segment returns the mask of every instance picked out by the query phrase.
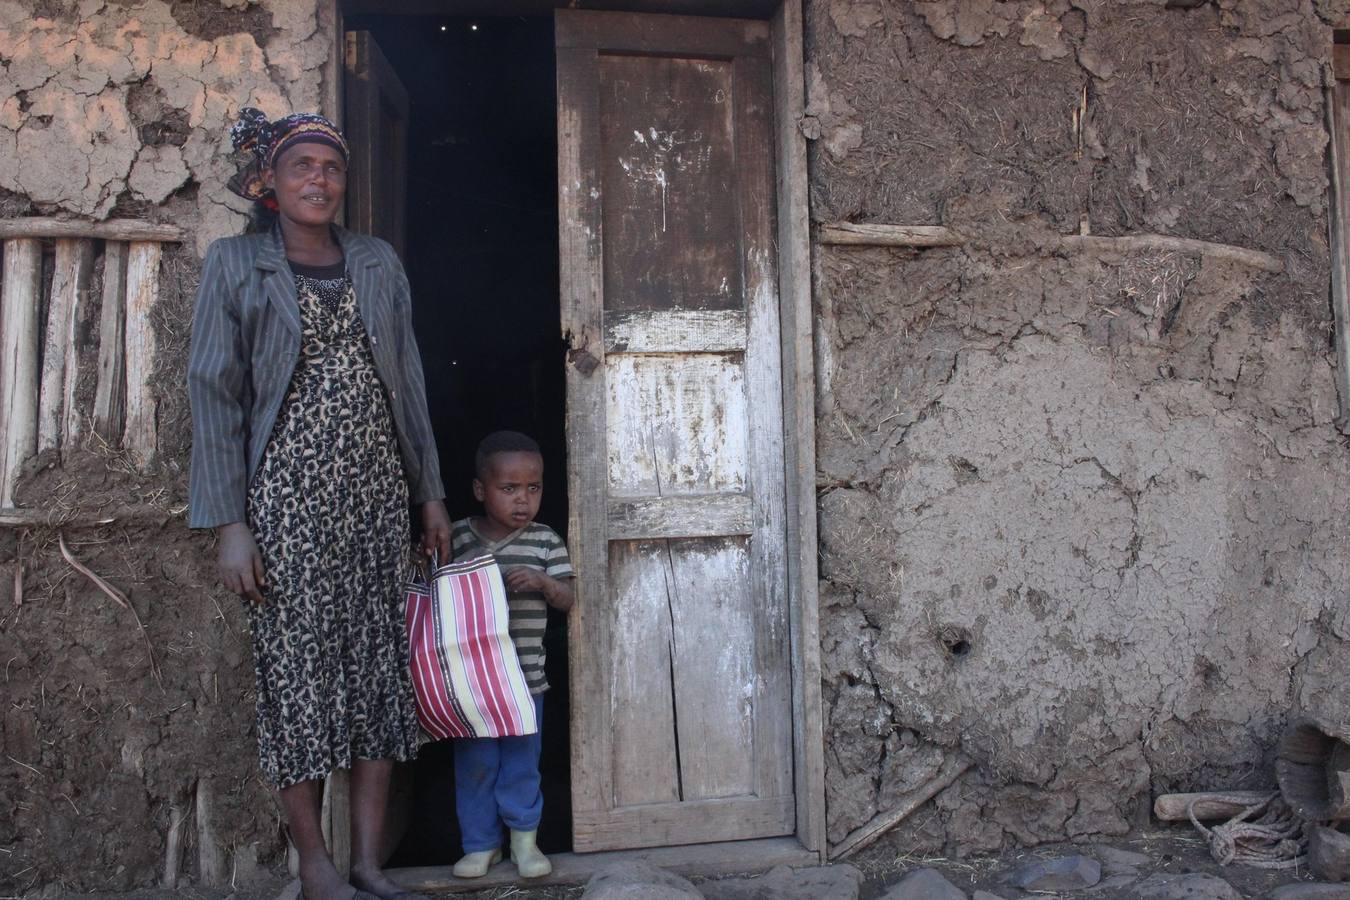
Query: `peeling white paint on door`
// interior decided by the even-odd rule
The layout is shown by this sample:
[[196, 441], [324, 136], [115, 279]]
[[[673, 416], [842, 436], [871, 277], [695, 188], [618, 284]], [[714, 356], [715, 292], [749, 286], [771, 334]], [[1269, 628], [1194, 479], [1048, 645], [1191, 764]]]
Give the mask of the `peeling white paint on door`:
[[701, 354], [615, 354], [608, 357], [608, 463], [611, 497], [657, 496], [745, 490], [747, 480], [748, 440], [744, 356], [738, 353], [709, 353]]

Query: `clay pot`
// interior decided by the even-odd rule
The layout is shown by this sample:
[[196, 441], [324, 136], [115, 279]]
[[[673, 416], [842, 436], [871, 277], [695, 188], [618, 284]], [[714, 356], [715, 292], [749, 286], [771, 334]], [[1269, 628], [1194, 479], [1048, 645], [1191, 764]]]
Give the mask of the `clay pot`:
[[1331, 724], [1315, 718], [1302, 718], [1290, 723], [1279, 743], [1275, 766], [1277, 779], [1284, 798], [1292, 810], [1303, 819], [1313, 822], [1350, 818], [1350, 728]]

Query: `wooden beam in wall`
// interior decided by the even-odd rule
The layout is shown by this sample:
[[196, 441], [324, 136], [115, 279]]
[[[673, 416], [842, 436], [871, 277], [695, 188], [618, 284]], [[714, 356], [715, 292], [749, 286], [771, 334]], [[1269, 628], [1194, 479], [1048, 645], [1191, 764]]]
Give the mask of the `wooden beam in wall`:
[[151, 317], [152, 308], [158, 293], [161, 256], [161, 243], [143, 241], [130, 243], [128, 252], [126, 298], [125, 365], [127, 392], [124, 446], [136, 456], [139, 465], [145, 466], [154, 458], [157, 445], [157, 406], [150, 382], [154, 371], [156, 343]]
[[839, 222], [820, 226], [817, 236], [818, 241], [823, 244], [867, 246], [925, 247], [957, 246], [963, 243], [964, 239], [945, 226]]
[[93, 417], [94, 432], [106, 443], [114, 445], [119, 441], [124, 429], [126, 388], [125, 367], [125, 307], [128, 246], [123, 242], [108, 241], [104, 249], [102, 303], [100, 314], [100, 338], [96, 390]]
[[128, 219], [112, 219], [101, 222], [96, 222], [38, 217], [25, 217], [10, 219], [0, 219], [0, 239], [23, 238], [37, 239], [88, 238], [124, 241], [145, 241], [180, 242], [186, 233], [178, 226], [157, 224]]
[[[1228, 261], [1271, 273], [1283, 272], [1284, 261], [1273, 254], [1249, 248], [1190, 238], [1159, 234], [1142, 233], [1116, 236], [1070, 234], [1058, 236], [1047, 242], [1050, 246], [1107, 253], [1158, 253], [1169, 252]], [[960, 246], [966, 242], [966, 237], [944, 226], [871, 223], [835, 223], [820, 226], [816, 239], [820, 244], [865, 247], [920, 248]]]
[[11, 238], [4, 242], [3, 287], [0, 293], [0, 409], [4, 414], [0, 424], [0, 506], [12, 506], [16, 478], [22, 463], [36, 452], [38, 403], [39, 315], [42, 274], [42, 246], [40, 241], [32, 238]]
[[78, 412], [75, 408], [75, 393], [79, 364], [78, 328], [85, 314], [93, 271], [93, 244], [89, 238], [64, 238], [56, 240], [54, 272], [49, 300], [41, 367], [38, 431], [38, 452], [69, 444], [78, 433], [80, 426]]
[[1339, 416], [1336, 422], [1342, 433], [1350, 434], [1350, 82], [1338, 81], [1326, 88], [1327, 125], [1331, 140], [1331, 168], [1333, 197], [1329, 221], [1332, 256], [1331, 277], [1331, 291], [1334, 320], [1334, 347], [1336, 359], [1335, 379], [1339, 397]]

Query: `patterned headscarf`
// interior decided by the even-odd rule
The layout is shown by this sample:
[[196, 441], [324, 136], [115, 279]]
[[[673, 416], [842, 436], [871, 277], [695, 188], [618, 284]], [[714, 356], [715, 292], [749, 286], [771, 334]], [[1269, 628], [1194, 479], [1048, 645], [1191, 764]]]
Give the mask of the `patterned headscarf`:
[[348, 145], [342, 133], [325, 117], [312, 113], [295, 113], [270, 122], [264, 113], [255, 108], [247, 107], [240, 111], [240, 117], [230, 132], [235, 152], [249, 152], [249, 160], [227, 184], [231, 191], [246, 199], [257, 201], [267, 199], [273, 192], [265, 186], [262, 177], [263, 169], [272, 167], [277, 159], [284, 150], [299, 143], [308, 142], [324, 143], [338, 150], [345, 160], [349, 155]]

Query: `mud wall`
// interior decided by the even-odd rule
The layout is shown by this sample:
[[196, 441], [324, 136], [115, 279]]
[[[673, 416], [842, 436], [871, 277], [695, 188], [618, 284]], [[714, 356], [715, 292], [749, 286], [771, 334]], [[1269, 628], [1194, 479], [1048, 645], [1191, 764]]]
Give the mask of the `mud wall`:
[[[964, 753], [976, 766], [888, 838], [907, 850], [977, 851], [1039, 841], [1120, 834], [1146, 814], [1150, 791], [1272, 785], [1271, 748], [1291, 708], [1350, 718], [1345, 682], [1350, 673], [1350, 447], [1334, 425], [1323, 88], [1338, 8], [1309, 2], [1052, 2], [816, 0], [807, 15], [813, 220], [947, 225], [965, 239], [963, 246], [917, 250], [816, 246], [820, 535], [829, 838], [835, 843]], [[1062, 241], [1084, 229], [1095, 235], [1168, 234], [1269, 252], [1283, 264], [1276, 274], [1206, 253], [1117, 249]]]
[[[114, 515], [112, 525], [0, 529], [0, 659], [4, 679], [0, 732], [0, 894], [20, 894], [56, 884], [74, 890], [121, 889], [161, 882], [171, 830], [177, 830], [182, 878], [244, 883], [258, 864], [276, 863], [285, 849], [271, 792], [258, 779], [253, 736], [253, 674], [246, 624], [236, 599], [217, 588], [210, 538], [185, 529], [186, 466], [190, 429], [182, 375], [199, 258], [212, 238], [241, 230], [244, 204], [226, 192], [228, 129], [240, 106], [251, 103], [271, 113], [319, 108], [331, 38], [312, 0], [139, 0], [133, 4], [92, 0], [0, 0], [0, 217], [67, 214], [93, 219], [125, 215], [176, 224], [189, 233], [183, 244], [167, 248], [154, 321], [159, 346], [153, 382], [158, 399], [159, 456], [148, 468], [100, 441], [46, 453], [31, 461], [17, 491], [19, 505], [50, 511], [55, 518]], [[65, 561], [58, 544], [62, 534], [73, 557], [128, 596], [135, 617]], [[98, 348], [97, 312], [85, 326], [89, 347]], [[160, 672], [152, 676], [147, 640]]]

